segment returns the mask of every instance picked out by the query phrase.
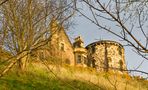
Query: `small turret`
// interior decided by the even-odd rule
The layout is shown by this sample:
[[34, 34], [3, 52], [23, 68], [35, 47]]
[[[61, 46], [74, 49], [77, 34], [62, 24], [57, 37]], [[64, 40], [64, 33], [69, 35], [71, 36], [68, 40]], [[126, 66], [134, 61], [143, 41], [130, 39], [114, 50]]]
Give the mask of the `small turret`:
[[73, 45], [74, 47], [75, 48], [84, 48], [84, 43], [81, 37], [79, 35], [76, 39], [75, 37], [75, 41]]
[[75, 60], [75, 64], [78, 66], [84, 66], [85, 68], [87, 61], [87, 51], [84, 46], [84, 43], [81, 37], [79, 35], [76, 39], [75, 37], [75, 42], [73, 44], [74, 50]]

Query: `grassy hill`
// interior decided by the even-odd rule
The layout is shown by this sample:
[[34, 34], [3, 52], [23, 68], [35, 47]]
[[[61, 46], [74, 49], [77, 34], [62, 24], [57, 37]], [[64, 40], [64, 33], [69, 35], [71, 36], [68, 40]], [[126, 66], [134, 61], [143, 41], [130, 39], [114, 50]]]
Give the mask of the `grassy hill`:
[[115, 72], [105, 73], [100, 72], [100, 73], [90, 68], [85, 68], [75, 67], [65, 66], [61, 67], [57, 65], [50, 65], [49, 68], [48, 68], [41, 63], [32, 63], [34, 64], [30, 64], [25, 73], [19, 74], [16, 73], [16, 69], [14, 68], [6, 75], [2, 78], [0, 80], [0, 90], [148, 90], [148, 81], [139, 79], [137, 78], [132, 78], [127, 75], [120, 74]]

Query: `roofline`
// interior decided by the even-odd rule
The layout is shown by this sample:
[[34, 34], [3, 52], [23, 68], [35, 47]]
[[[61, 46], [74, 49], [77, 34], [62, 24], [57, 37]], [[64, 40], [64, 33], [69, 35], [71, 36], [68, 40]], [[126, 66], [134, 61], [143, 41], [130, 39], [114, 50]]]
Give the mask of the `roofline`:
[[70, 44], [70, 45], [73, 49], [73, 45], [69, 38], [69, 37], [63, 25], [64, 24], [60, 24], [56, 22], [58, 21], [56, 19], [55, 22], [53, 18], [50, 23], [51, 24], [55, 23], [57, 26], [55, 27], [61, 27], [57, 30], [56, 31], [56, 32], [60, 31], [64, 31], [63, 32], [68, 40]]
[[99, 40], [101, 41], [97, 41], [89, 44], [84, 48], [88, 48], [90, 46], [98, 44], [102, 44], [109, 43], [116, 44], [121, 47], [123, 48], [123, 45], [118, 42], [110, 40]]
[[69, 38], [69, 35], [68, 37], [67, 33], [63, 27], [63, 31], [69, 42], [72, 48], [73, 48], [73, 45]]

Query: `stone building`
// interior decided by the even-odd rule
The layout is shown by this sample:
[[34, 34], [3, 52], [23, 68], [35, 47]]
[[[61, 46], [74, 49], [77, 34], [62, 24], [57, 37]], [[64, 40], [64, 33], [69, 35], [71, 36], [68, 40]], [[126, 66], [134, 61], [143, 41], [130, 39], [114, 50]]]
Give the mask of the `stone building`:
[[80, 36], [76, 38], [75, 37], [75, 42], [73, 44], [74, 51], [75, 61], [75, 65], [79, 66], [83, 66], [86, 67], [87, 65], [87, 51], [84, 46], [84, 43], [81, 37]]
[[[63, 27], [64, 26], [59, 26], [57, 22], [53, 22], [53, 24], [52, 22], [50, 27], [51, 27], [50, 31], [51, 29], [51, 36], [52, 34], [50, 44], [49, 46], [51, 47], [51, 51], [52, 49], [54, 50], [50, 53], [52, 53], [52, 56], [58, 55], [56, 56], [58, 57], [61, 59], [62, 63], [64, 63], [68, 64], [73, 65], [75, 64], [74, 59], [73, 47], [71, 41], [70, 42], [69, 38], [66, 33]], [[53, 53], [57, 52], [56, 53], [56, 54]]]
[[44, 51], [44, 49], [40, 51], [39, 52], [40, 56], [39, 54], [39, 58], [42, 57], [47, 59], [51, 59], [55, 61], [56, 63], [61, 64], [65, 64], [74, 65], [75, 63], [74, 55], [73, 50], [73, 46], [63, 27], [64, 26], [59, 25], [57, 21], [52, 20], [50, 24], [50, 32], [51, 36], [50, 34], [51, 37], [49, 42], [45, 49]]
[[[71, 42], [63, 27], [58, 24], [58, 22], [52, 21], [50, 25], [51, 40], [50, 41], [48, 44], [48, 50], [44, 51], [44, 56], [56, 57], [59, 62], [60, 60], [61, 64], [67, 64], [77, 66], [87, 67], [91, 67], [95, 68], [100, 71], [107, 71], [111, 69], [118, 69], [122, 71], [124, 69], [126, 69], [126, 67], [124, 55], [124, 50], [123, 46], [119, 43], [114, 41], [104, 40], [103, 40], [96, 42], [90, 44], [85, 47], [82, 39], [79, 35], [77, 38], [75, 38], [73, 45]], [[42, 54], [41, 56], [43, 56]]]
[[93, 67], [99, 70], [100, 71], [108, 71], [109, 69], [116, 70], [118, 69], [122, 71], [124, 69], [125, 71], [126, 67], [124, 55], [124, 50], [123, 46], [119, 43], [114, 41], [106, 40], [100, 40], [102, 41], [98, 41], [90, 44], [86, 46], [88, 54], [88, 61], [87, 65], [91, 67]]

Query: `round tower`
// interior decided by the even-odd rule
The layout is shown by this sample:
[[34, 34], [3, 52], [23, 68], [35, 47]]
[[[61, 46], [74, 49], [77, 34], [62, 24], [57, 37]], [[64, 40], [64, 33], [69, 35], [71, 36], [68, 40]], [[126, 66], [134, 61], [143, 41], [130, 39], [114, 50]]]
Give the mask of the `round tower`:
[[124, 50], [123, 46], [119, 43], [114, 41], [106, 40], [102, 40], [100, 41], [99, 41], [92, 43], [87, 46], [86, 47], [88, 54], [88, 66], [93, 67], [99, 70], [100, 71], [116, 70], [121, 70], [119, 71], [126, 70], [126, 67], [124, 55]]

